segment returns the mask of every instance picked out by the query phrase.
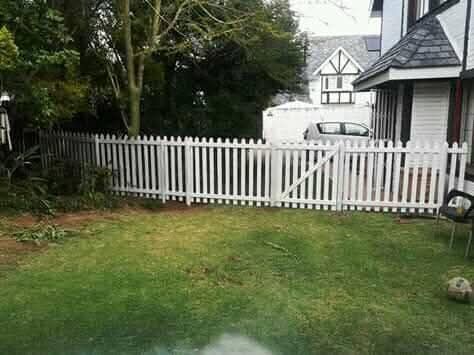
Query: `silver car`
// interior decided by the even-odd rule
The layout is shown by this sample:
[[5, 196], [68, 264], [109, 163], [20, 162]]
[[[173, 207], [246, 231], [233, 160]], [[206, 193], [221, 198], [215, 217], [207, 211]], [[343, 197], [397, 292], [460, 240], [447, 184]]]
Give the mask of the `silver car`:
[[304, 139], [308, 141], [325, 142], [353, 141], [362, 142], [368, 142], [371, 138], [371, 132], [369, 128], [362, 124], [341, 122], [322, 122], [318, 123], [311, 123], [304, 133]]

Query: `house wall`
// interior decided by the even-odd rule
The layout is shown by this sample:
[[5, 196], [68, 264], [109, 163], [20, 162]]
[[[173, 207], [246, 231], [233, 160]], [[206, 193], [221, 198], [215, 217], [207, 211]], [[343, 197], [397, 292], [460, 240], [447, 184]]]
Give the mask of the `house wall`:
[[467, 0], [461, 0], [460, 2], [447, 9], [441, 13], [437, 17], [442, 25], [445, 32], [448, 38], [453, 46], [456, 53], [461, 60], [463, 55], [465, 32], [465, 27], [467, 8]]
[[447, 81], [419, 81], [414, 83], [413, 104], [412, 110], [411, 137], [411, 141], [421, 141], [425, 140], [441, 142], [445, 142], [447, 138], [447, 131], [449, 112], [450, 83]]
[[302, 141], [304, 132], [311, 123], [324, 122], [351, 122], [365, 124], [368, 128], [370, 124], [371, 107], [367, 106], [343, 105], [324, 105], [320, 108], [314, 109], [289, 109], [287, 110], [271, 109], [264, 111], [262, 116], [263, 138], [270, 142], [285, 141]]
[[383, 6], [382, 34], [381, 41], [381, 55], [382, 55], [400, 40], [401, 36], [402, 24], [403, 0], [392, 0], [390, 1], [384, 1]]
[[[321, 78], [322, 77], [318, 76], [309, 82], [309, 92], [311, 101], [315, 105], [321, 105], [321, 92], [322, 88], [321, 85]], [[353, 95], [355, 95], [355, 107], [356, 106], [368, 105], [369, 107], [374, 101], [374, 93], [368, 92], [354, 92]], [[339, 104], [333, 105], [329, 104], [329, 105], [324, 104], [323, 106], [354, 106], [354, 105], [337, 105]], [[352, 84], [350, 89], [353, 90]]]
[[320, 105], [321, 103], [321, 77], [317, 76], [315, 79], [309, 82], [309, 90], [310, 98], [313, 104], [316, 105]]
[[471, 9], [471, 16], [470, 23], [469, 38], [470, 38], [468, 46], [467, 61], [467, 65], [466, 70], [474, 69], [474, 6], [472, 6]]
[[263, 138], [269, 142], [288, 141], [303, 141], [303, 136], [304, 132], [312, 122], [317, 122], [318, 113], [316, 109], [296, 109], [288, 110], [270, 109], [263, 112], [262, 121], [263, 119]]

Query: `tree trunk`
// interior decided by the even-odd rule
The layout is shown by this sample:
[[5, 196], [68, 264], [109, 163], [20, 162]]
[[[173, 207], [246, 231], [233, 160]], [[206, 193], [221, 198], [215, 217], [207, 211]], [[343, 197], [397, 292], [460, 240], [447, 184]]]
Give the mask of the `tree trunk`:
[[134, 137], [138, 136], [140, 132], [141, 112], [140, 113], [141, 90], [130, 85], [129, 90], [129, 116], [130, 114], [129, 121], [128, 132], [129, 136]]

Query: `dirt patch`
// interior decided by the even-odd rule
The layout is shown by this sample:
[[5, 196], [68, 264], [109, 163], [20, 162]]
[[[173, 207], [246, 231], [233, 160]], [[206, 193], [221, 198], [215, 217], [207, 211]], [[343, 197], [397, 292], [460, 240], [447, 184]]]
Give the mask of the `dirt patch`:
[[16, 217], [15, 217], [10, 220], [13, 225], [20, 227], [26, 227], [24, 228], [30, 227], [40, 222], [42, 218], [32, 215], [26, 214]]
[[58, 214], [51, 217], [37, 216], [26, 214], [10, 219], [10, 223], [16, 227], [27, 228], [32, 227], [41, 222], [45, 222], [65, 227], [72, 227], [85, 225], [95, 221], [104, 220], [118, 220], [125, 215], [144, 214], [153, 214], [165, 212], [173, 212], [194, 213], [203, 210], [205, 207], [201, 205], [188, 206], [184, 203], [176, 201], [168, 201], [165, 205], [161, 205], [157, 208], [148, 208], [145, 206], [141, 206], [135, 203], [125, 205], [124, 207], [114, 210], [101, 211], [97, 210]]
[[176, 212], [193, 213], [201, 211], [202, 211], [209, 205], [202, 205], [194, 204], [190, 206], [187, 206], [185, 202], [173, 201], [167, 201], [166, 204], [161, 206], [160, 209], [156, 210], [158, 212], [162, 211], [165, 212]]
[[13, 239], [0, 239], [0, 272], [11, 269], [17, 266], [19, 261], [26, 256], [35, 252], [39, 252], [47, 247], [45, 244], [41, 245], [37, 245], [33, 243], [25, 242], [19, 242]]
[[115, 212], [101, 211], [83, 211], [85, 212], [80, 212], [60, 214], [53, 217], [49, 217], [28, 215], [24, 215], [11, 219], [11, 224], [16, 227], [27, 228], [33, 227], [39, 223], [48, 223], [66, 227], [80, 226], [97, 220], [119, 218], [121, 213], [119, 211]]
[[89, 211], [87, 212], [83, 212], [69, 213], [63, 214], [56, 216], [50, 220], [50, 223], [66, 227], [71, 227], [85, 225], [91, 222], [99, 220], [118, 220], [121, 215], [120, 211], [113, 212], [105, 211]]

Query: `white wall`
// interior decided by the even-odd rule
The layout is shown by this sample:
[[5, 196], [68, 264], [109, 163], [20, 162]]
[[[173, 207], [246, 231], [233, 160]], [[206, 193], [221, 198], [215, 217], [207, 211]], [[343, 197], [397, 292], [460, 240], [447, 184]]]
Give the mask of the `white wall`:
[[382, 32], [381, 49], [381, 55], [382, 55], [400, 40], [402, 25], [402, 12], [403, 0], [392, 0], [390, 1], [384, 1], [383, 8]]
[[313, 104], [316, 105], [320, 105], [321, 103], [321, 77], [317, 76], [315, 79], [309, 82], [309, 92], [310, 98]]
[[362, 106], [364, 105], [369, 106], [375, 103], [375, 92], [372, 92], [369, 91], [365, 92], [360, 92], [354, 93], [355, 97], [355, 104], [358, 106]]
[[456, 4], [439, 14], [437, 17], [442, 25], [445, 32], [447, 36], [454, 48], [460, 60], [462, 60], [463, 56], [464, 43], [465, 33], [465, 27], [467, 8], [467, 0], [462, 0]]
[[270, 142], [281, 141], [302, 141], [304, 132], [312, 122], [320, 120], [316, 109], [296, 109], [290, 110], [270, 109], [263, 112], [263, 138]]
[[360, 123], [370, 127], [371, 110], [371, 106], [343, 105], [323, 105], [323, 106], [318, 113], [321, 121], [326, 121], [349, 122]]
[[411, 141], [427, 140], [432, 141], [445, 142], [447, 135], [447, 128], [449, 112], [449, 107], [450, 85], [448, 81], [428, 81], [424, 82], [415, 82], [414, 87], [412, 115], [411, 130]]
[[279, 141], [302, 141], [304, 132], [311, 123], [318, 122], [333, 122], [331, 121], [362, 123], [369, 127], [370, 123], [371, 108], [369, 106], [359, 107], [352, 105], [324, 105], [321, 108], [312, 110], [299, 109], [289, 110], [268, 110], [263, 112], [263, 138], [270, 142]]
[[467, 62], [467, 66], [466, 69], [469, 70], [474, 68], [474, 6], [472, 6], [471, 10], [470, 31], [470, 37], [468, 48]]

